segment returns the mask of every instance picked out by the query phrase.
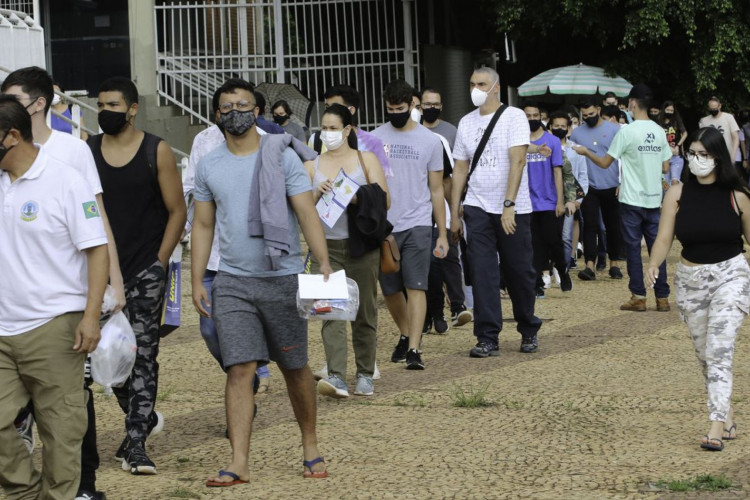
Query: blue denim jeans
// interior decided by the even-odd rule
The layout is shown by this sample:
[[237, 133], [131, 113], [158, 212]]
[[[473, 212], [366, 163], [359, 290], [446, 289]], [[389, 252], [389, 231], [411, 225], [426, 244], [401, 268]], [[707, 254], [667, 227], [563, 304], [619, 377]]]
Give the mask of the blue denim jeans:
[[[641, 254], [641, 240], [645, 238], [649, 256], [657, 234], [660, 217], [660, 208], [649, 209], [621, 203], [620, 208], [621, 226], [627, 261], [627, 270], [629, 277], [629, 288], [632, 294], [645, 297], [646, 293], [643, 276], [644, 272]], [[671, 292], [667, 280], [666, 261], [659, 268], [659, 275], [654, 287], [655, 297], [660, 298], [667, 298]]]
[[668, 186], [671, 186], [673, 180], [680, 180], [684, 165], [684, 160], [681, 156], [677, 155], [673, 155], [669, 160], [669, 173], [663, 174]]

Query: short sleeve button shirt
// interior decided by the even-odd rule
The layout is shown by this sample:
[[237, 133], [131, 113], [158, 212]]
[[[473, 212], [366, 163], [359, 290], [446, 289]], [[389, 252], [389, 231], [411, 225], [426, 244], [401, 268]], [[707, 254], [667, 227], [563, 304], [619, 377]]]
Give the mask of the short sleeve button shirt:
[[[509, 149], [516, 146], [528, 146], [530, 142], [530, 130], [527, 118], [522, 110], [509, 106], [498, 120], [469, 182], [465, 204], [478, 207], [489, 213], [500, 214], [503, 210], [510, 169]], [[471, 162], [480, 140], [492, 118], [493, 114], [482, 116], [477, 109], [462, 118], [459, 124], [453, 155], [456, 160], [463, 160]], [[527, 169], [524, 168], [517, 196], [515, 200], [515, 211], [519, 214], [527, 214], [532, 212], [532, 208], [529, 190]]]

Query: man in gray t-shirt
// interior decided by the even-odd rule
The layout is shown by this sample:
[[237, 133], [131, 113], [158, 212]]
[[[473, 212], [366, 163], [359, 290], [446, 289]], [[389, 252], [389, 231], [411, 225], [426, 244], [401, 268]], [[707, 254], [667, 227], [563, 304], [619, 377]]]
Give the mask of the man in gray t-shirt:
[[422, 91], [421, 102], [423, 125], [433, 132], [441, 135], [447, 140], [452, 152], [456, 140], [457, 128], [453, 125], [439, 118], [443, 107], [441, 94], [435, 89], [429, 88]]
[[[389, 122], [377, 128], [372, 134], [382, 141], [393, 173], [387, 180], [391, 198], [391, 206], [388, 212], [388, 219], [394, 227], [393, 232], [401, 254], [401, 269], [398, 273], [381, 274], [380, 279], [381, 288], [389, 310], [401, 333], [400, 339], [390, 359], [394, 362], [406, 362], [407, 369], [425, 369], [418, 351], [426, 308], [426, 302], [433, 218], [440, 231], [435, 248], [435, 254], [443, 258], [448, 250], [443, 187], [443, 147], [440, 139], [424, 127], [409, 119], [412, 108], [412, 87], [403, 80], [396, 80], [387, 85], [384, 96]], [[402, 293], [405, 288], [407, 297]]]

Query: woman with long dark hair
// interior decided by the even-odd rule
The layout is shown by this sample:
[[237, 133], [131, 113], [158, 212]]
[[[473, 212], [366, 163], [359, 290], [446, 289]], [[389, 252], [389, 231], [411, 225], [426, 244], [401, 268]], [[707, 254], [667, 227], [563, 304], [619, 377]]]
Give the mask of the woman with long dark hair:
[[[375, 369], [377, 318], [377, 287], [380, 264], [380, 247], [367, 251], [362, 256], [354, 256], [350, 250], [350, 227], [346, 211], [332, 226], [323, 223], [331, 265], [335, 272], [344, 268], [347, 276], [358, 283], [360, 303], [356, 318], [352, 324], [352, 341], [357, 369], [355, 395], [369, 396], [373, 394], [373, 377]], [[313, 195], [316, 203], [333, 189], [333, 181], [341, 170], [352, 180], [360, 186], [367, 184], [378, 184], [386, 194], [386, 208], [389, 204], [388, 190], [384, 172], [376, 155], [369, 152], [359, 152], [357, 148], [357, 136], [353, 129], [352, 114], [348, 108], [339, 104], [333, 104], [322, 114], [320, 137], [327, 150], [307, 169], [313, 185]], [[347, 374], [347, 334], [345, 321], [323, 321], [322, 332], [328, 375], [318, 382], [318, 393], [339, 399], [348, 397]], [[312, 273], [317, 271], [317, 261], [312, 257]], [[362, 203], [356, 195], [350, 203]]]
[[645, 282], [652, 287], [659, 273], [658, 268], [667, 257], [675, 235], [683, 247], [675, 275], [676, 301], [681, 318], [686, 322], [703, 372], [708, 395], [710, 430], [701, 440], [701, 448], [721, 452], [725, 440], [737, 439], [737, 427], [731, 407], [732, 367], [735, 337], [750, 309], [750, 268], [743, 254], [743, 235], [750, 241], [750, 192], [738, 176], [721, 133], [714, 128], [706, 127], [693, 132], [686, 142], [689, 169], [683, 173], [683, 183], [672, 186], [664, 198], [658, 234], [652, 250]]
[[664, 101], [659, 115], [656, 122], [664, 129], [672, 152], [672, 156], [669, 161], [670, 167], [669, 172], [664, 175], [666, 184], [665, 191], [671, 185], [679, 183], [684, 165], [684, 158], [682, 152], [682, 146], [686, 139], [688, 134], [680, 115], [676, 109], [673, 101]]

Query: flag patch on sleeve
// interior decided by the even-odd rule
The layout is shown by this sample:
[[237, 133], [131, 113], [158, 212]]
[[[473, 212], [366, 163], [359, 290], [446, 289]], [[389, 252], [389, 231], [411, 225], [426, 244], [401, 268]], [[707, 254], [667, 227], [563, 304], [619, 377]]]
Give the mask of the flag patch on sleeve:
[[101, 217], [99, 212], [98, 207], [95, 201], [89, 201], [91, 202], [86, 202], [81, 205], [83, 205], [83, 209], [86, 219]]

